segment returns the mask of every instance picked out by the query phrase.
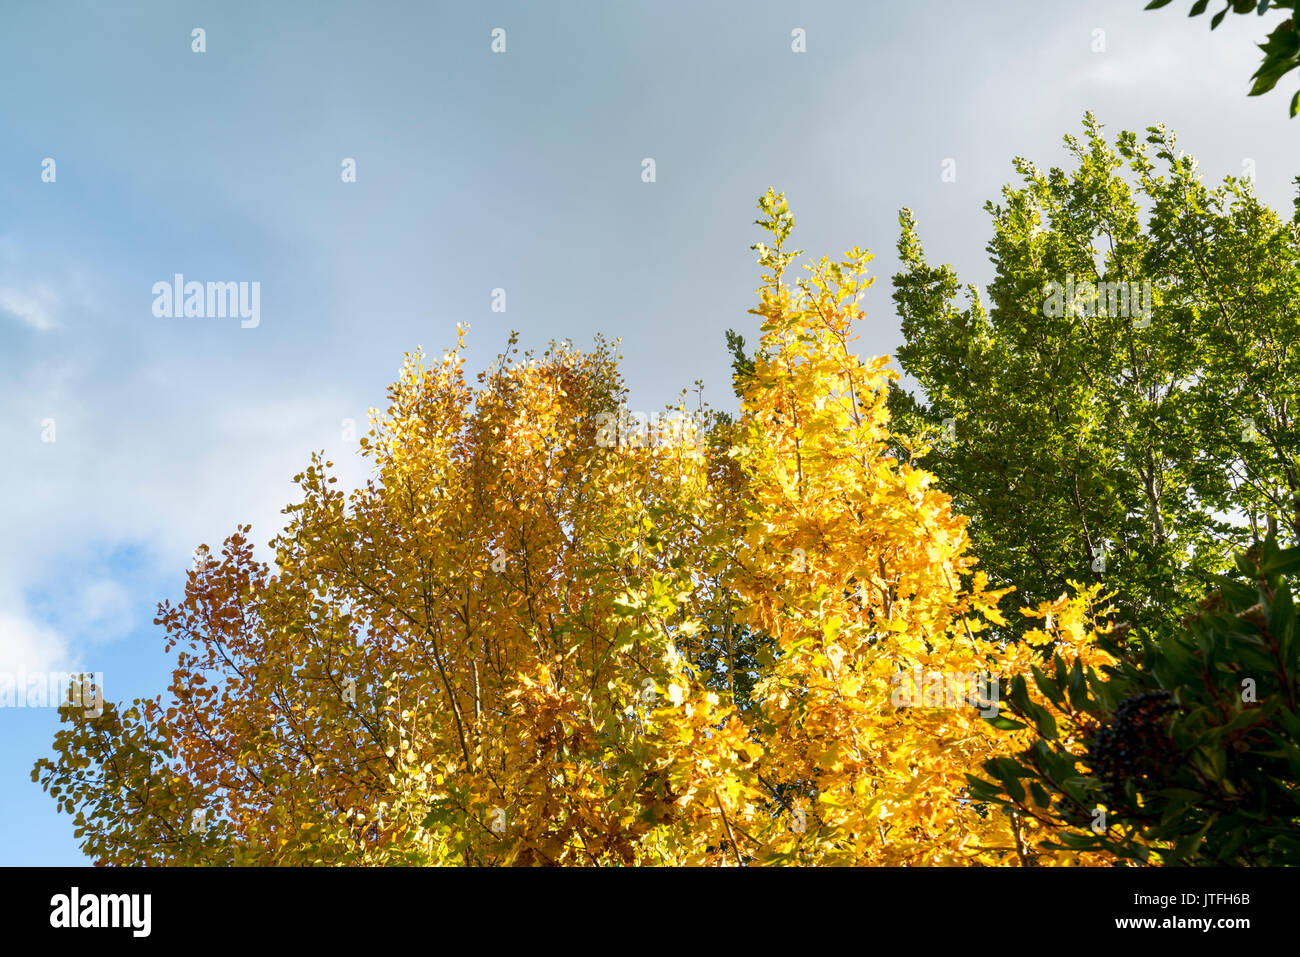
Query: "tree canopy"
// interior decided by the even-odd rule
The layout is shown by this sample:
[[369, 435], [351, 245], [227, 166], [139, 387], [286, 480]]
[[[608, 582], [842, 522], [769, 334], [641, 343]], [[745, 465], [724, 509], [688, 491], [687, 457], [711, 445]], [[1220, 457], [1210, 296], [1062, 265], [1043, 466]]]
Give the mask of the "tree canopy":
[[156, 621], [176, 662], [170, 687], [152, 697], [72, 711], [31, 775], [74, 819], [82, 847], [98, 864], [739, 865], [1031, 865], [1291, 862], [1296, 855], [1297, 675], [1293, 587], [1300, 536], [1297, 432], [1298, 220], [1278, 217], [1239, 179], [1209, 190], [1163, 128], [1109, 142], [1090, 115], [1070, 172], [1015, 161], [1023, 182], [992, 204], [994, 282], [959, 305], [955, 272], [925, 263], [914, 217], [904, 209], [894, 292], [905, 338], [898, 360], [920, 389], [909, 392], [885, 356], [864, 360], [854, 351], [871, 254], [856, 247], [789, 280], [793, 219], [783, 194], [761, 197], [756, 345], [731, 331], [735, 414], [680, 403], [653, 423], [628, 411], [615, 342], [520, 353], [515, 342], [471, 380], [464, 331], [439, 359], [411, 352], [359, 446], [372, 471], [362, 487], [344, 492], [324, 451], [313, 456], [264, 559], [243, 524], [216, 550], [200, 547], [178, 603], [163, 602]]
[[[652, 435], [619, 411], [623, 391], [612, 346], [504, 355], [472, 386], [464, 377], [463, 343], [434, 363], [412, 354], [362, 445], [374, 476], [351, 495], [339, 491], [322, 454], [297, 478], [303, 493], [272, 545], [275, 570], [257, 560], [245, 525], [214, 554], [201, 549], [180, 605], [163, 604], [158, 619], [177, 660], [169, 695], [108, 707], [100, 718], [73, 715], [33, 774], [71, 814], [87, 851], [101, 863], [432, 863], [513, 864], [994, 863], [1017, 859], [1027, 845], [1019, 817], [991, 813], [967, 799], [967, 777], [1017, 737], [980, 719], [978, 700], [996, 710], [996, 688], [979, 682], [1026, 668], [1034, 650], [991, 640], [999, 598], [969, 553], [964, 520], [928, 474], [892, 454], [886, 360], [861, 361], [851, 349], [869, 255], [855, 248], [839, 263], [823, 258], [792, 286], [784, 281], [792, 220], [783, 197], [769, 192], [759, 204], [772, 245], [759, 244], [761, 340], [737, 384], [742, 400], [737, 417], [699, 413], [671, 435]], [[1069, 655], [1094, 665], [1093, 616], [1087, 596], [1043, 605]]]
[[931, 437], [931, 448], [918, 458], [970, 519], [975, 548], [993, 581], [1032, 601], [1056, 596], [1074, 579], [1106, 585], [1124, 622], [1148, 627], [1181, 613], [1212, 588], [1213, 576], [1233, 568], [1233, 555], [1268, 535], [1300, 543], [1300, 311], [1300, 226], [1263, 205], [1248, 182], [1230, 177], [1214, 190], [1201, 183], [1194, 159], [1179, 152], [1172, 132], [1154, 126], [1143, 143], [1126, 131], [1112, 145], [1089, 114], [1082, 139], [1065, 138], [1077, 168], [1043, 170], [1024, 158], [1014, 162], [1022, 181], [985, 206], [994, 221], [989, 250], [996, 272], [985, 296], [968, 286], [965, 304], [953, 269], [926, 264], [915, 218], [904, 209], [894, 296], [905, 339], [898, 361], [923, 392], [894, 391], [890, 402], [901, 432]]

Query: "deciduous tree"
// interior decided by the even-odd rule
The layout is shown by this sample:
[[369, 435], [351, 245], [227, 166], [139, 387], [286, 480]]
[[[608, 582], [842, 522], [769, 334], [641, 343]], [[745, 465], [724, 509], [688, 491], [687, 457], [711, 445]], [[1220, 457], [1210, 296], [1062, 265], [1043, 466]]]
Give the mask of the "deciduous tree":
[[1123, 132], [1112, 147], [1090, 114], [1082, 140], [1066, 137], [1076, 168], [1043, 170], [1024, 159], [1014, 161], [1023, 183], [1005, 188], [1001, 202], [987, 204], [995, 230], [988, 249], [997, 272], [985, 295], [971, 286], [963, 304], [954, 271], [926, 264], [914, 218], [904, 209], [899, 247], [903, 266], [893, 282], [905, 340], [898, 359], [922, 391], [895, 390], [890, 402], [900, 431], [930, 444], [917, 458], [969, 518], [975, 552], [997, 587], [1013, 585], [1030, 605], [1059, 596], [1071, 579], [1106, 585], [1123, 620], [1148, 629], [1187, 609], [1232, 562], [1232, 555], [1271, 533], [1285, 543], [1300, 542], [1300, 267], [1300, 226], [1260, 203], [1249, 182], [1229, 177], [1216, 189], [1207, 188], [1168, 130], [1152, 127], [1145, 143]]

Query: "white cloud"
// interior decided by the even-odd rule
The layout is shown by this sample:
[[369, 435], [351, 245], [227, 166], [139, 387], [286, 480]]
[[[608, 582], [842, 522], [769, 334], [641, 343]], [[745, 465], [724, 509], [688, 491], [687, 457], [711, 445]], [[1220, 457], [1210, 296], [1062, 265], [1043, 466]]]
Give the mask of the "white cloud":
[[60, 634], [27, 618], [24, 613], [0, 612], [0, 673], [15, 674], [24, 671], [30, 674], [36, 672], [65, 671], [70, 669], [70, 661], [66, 642]]
[[60, 325], [56, 316], [61, 304], [58, 295], [44, 285], [38, 285], [22, 288], [12, 285], [0, 284], [0, 314], [6, 315], [39, 332], [47, 332], [56, 329]]

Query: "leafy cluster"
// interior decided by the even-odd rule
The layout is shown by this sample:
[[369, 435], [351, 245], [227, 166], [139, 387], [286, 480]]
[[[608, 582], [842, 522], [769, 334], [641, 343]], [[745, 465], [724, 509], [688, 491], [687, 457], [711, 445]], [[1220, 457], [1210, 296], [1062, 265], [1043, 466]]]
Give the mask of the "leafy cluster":
[[[1032, 672], [1037, 700], [1022, 683], [1014, 687], [1008, 708], [1012, 717], [1035, 728], [1035, 740], [1023, 752], [988, 763], [986, 771], [994, 780], [972, 777], [972, 794], [1036, 818], [1048, 831], [1040, 846], [1047, 851], [1067, 849], [1133, 861], [1207, 865], [1300, 864], [1300, 649], [1296, 626], [1296, 585], [1300, 577], [1300, 548], [1280, 550], [1271, 539], [1240, 558], [1238, 575], [1223, 578], [1218, 591], [1184, 622], [1171, 621], [1099, 671], [1071, 665], [1059, 654]], [[1059, 717], [1049, 723], [1040, 719], [1050, 710]]]

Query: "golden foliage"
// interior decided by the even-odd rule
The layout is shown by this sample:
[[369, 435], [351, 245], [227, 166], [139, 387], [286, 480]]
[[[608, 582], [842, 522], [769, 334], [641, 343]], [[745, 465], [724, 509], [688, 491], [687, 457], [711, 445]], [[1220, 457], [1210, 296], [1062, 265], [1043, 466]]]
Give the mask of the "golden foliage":
[[[913, 678], [1025, 674], [1042, 649], [995, 640], [1002, 590], [991, 590], [968, 551], [964, 520], [926, 474], [892, 455], [885, 358], [863, 363], [851, 351], [868, 254], [854, 248], [843, 262], [820, 261], [793, 290], [782, 283], [788, 216], [782, 197], [764, 197], [777, 247], [763, 253], [762, 335], [736, 421], [714, 417], [699, 442], [605, 447], [596, 422], [623, 398], [614, 353], [601, 341], [590, 354], [557, 345], [540, 357], [509, 352], [471, 387], [460, 347], [433, 363], [411, 354], [362, 445], [374, 476], [350, 495], [338, 490], [321, 455], [298, 478], [303, 494], [274, 543], [275, 571], [256, 561], [244, 527], [190, 573], [183, 602], [159, 610], [177, 664], [169, 695], [74, 721], [33, 775], [78, 814], [87, 850], [102, 863], [689, 865], [754, 864], [993, 864], [1023, 861], [1034, 825], [969, 802], [965, 774], [1023, 745], [1025, 732], [997, 731], [961, 696], [948, 702], [898, 697]], [[1037, 609], [1051, 620], [1034, 636], [1094, 664], [1092, 593]], [[737, 692], [738, 646], [758, 634], [771, 639], [770, 652], [755, 651], [760, 681], [748, 703]], [[721, 679], [704, 661], [726, 661]]]

